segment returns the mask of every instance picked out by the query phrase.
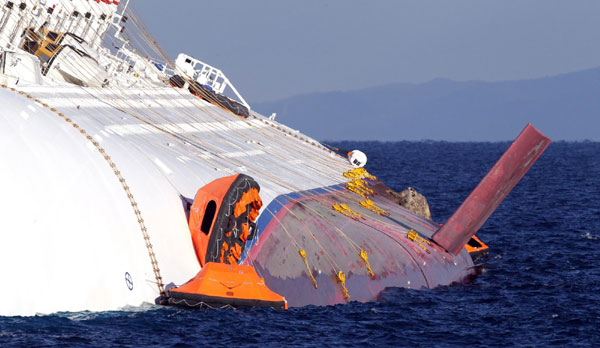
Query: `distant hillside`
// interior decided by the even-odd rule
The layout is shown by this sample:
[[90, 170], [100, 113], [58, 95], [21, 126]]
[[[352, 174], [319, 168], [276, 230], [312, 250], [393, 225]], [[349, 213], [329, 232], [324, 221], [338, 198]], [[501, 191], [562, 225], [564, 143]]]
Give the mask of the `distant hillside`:
[[277, 120], [291, 127], [298, 129], [319, 140], [420, 140], [424, 139], [458, 141], [492, 141], [513, 139], [528, 121], [554, 140], [600, 140], [600, 68], [531, 80], [496, 82], [484, 82], [478, 81], [458, 82], [439, 78], [423, 84], [396, 84], [355, 91], [318, 93], [298, 96], [278, 101], [252, 104], [253, 108], [266, 116], [277, 111]]

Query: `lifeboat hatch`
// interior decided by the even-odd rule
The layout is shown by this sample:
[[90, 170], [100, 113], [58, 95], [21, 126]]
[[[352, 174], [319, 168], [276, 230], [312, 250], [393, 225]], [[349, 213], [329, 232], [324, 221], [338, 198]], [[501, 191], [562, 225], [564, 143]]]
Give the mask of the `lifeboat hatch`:
[[216, 262], [230, 264], [238, 264], [245, 246], [246, 241], [254, 237], [256, 229], [255, 223], [262, 205], [262, 201], [259, 194], [260, 187], [254, 179], [244, 174], [239, 174], [215, 180], [199, 189], [190, 208], [189, 219], [189, 227], [197, 259], [202, 267], [209, 262]]

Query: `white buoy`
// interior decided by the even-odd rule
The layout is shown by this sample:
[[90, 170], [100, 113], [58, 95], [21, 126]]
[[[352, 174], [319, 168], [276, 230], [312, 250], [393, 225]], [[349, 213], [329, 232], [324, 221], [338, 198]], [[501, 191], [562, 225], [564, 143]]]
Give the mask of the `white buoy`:
[[348, 153], [348, 159], [351, 164], [357, 168], [366, 166], [367, 160], [367, 156], [362, 151], [356, 150], [354, 150]]

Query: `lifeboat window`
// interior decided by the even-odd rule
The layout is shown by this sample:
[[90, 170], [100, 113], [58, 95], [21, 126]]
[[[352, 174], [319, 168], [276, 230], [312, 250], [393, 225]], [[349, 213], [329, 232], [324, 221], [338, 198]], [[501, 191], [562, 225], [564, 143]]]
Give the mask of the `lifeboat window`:
[[204, 214], [201, 226], [201, 231], [207, 235], [210, 233], [210, 229], [217, 209], [216, 201], [212, 200], [207, 204]]

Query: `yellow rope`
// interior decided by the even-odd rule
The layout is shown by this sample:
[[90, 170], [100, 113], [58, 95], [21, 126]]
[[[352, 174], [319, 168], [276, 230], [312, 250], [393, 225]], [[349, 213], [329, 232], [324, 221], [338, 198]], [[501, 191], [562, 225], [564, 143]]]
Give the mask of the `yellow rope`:
[[362, 215], [355, 211], [350, 208], [347, 204], [343, 203], [339, 204], [333, 204], [332, 207], [334, 210], [340, 213], [357, 221], [362, 218], [363, 220], [364, 218]]
[[364, 198], [368, 198], [368, 196], [374, 194], [374, 191], [366, 186], [367, 185], [365, 181], [361, 179], [355, 179], [345, 184], [345, 186], [348, 190], [357, 194]]
[[372, 279], [375, 279], [375, 275], [371, 268], [371, 267], [368, 260], [368, 255], [366, 251], [361, 249], [360, 252], [360, 256], [363, 261], [364, 261], [367, 268], [369, 274]]
[[424, 244], [426, 244], [430, 246], [432, 246], [431, 242], [418, 235], [418, 233], [412, 229], [410, 230], [409, 230], [407, 234], [407, 238], [412, 241], [417, 243], [421, 249], [422, 249], [429, 254], [430, 252]]
[[374, 181], [378, 180], [375, 176], [367, 172], [366, 169], [361, 167], [362, 168], [356, 168], [343, 173], [343, 176], [352, 180], [360, 179], [365, 178], [369, 180]]
[[339, 281], [342, 288], [342, 294], [346, 301], [349, 301], [350, 297], [348, 290], [346, 287], [346, 279], [345, 274], [341, 271], [339, 271], [337, 275], [337, 277]]
[[307, 272], [312, 281], [315, 288], [316, 289], [318, 288], [316, 279], [314, 277], [311, 270], [306, 256], [306, 252], [304, 249], [300, 249], [299, 252], [300, 256], [302, 257], [307, 269]]
[[367, 199], [363, 201], [360, 201], [360, 205], [369, 210], [379, 215], [384, 216], [389, 216], [390, 214], [385, 210], [379, 207], [373, 202], [369, 199]]

